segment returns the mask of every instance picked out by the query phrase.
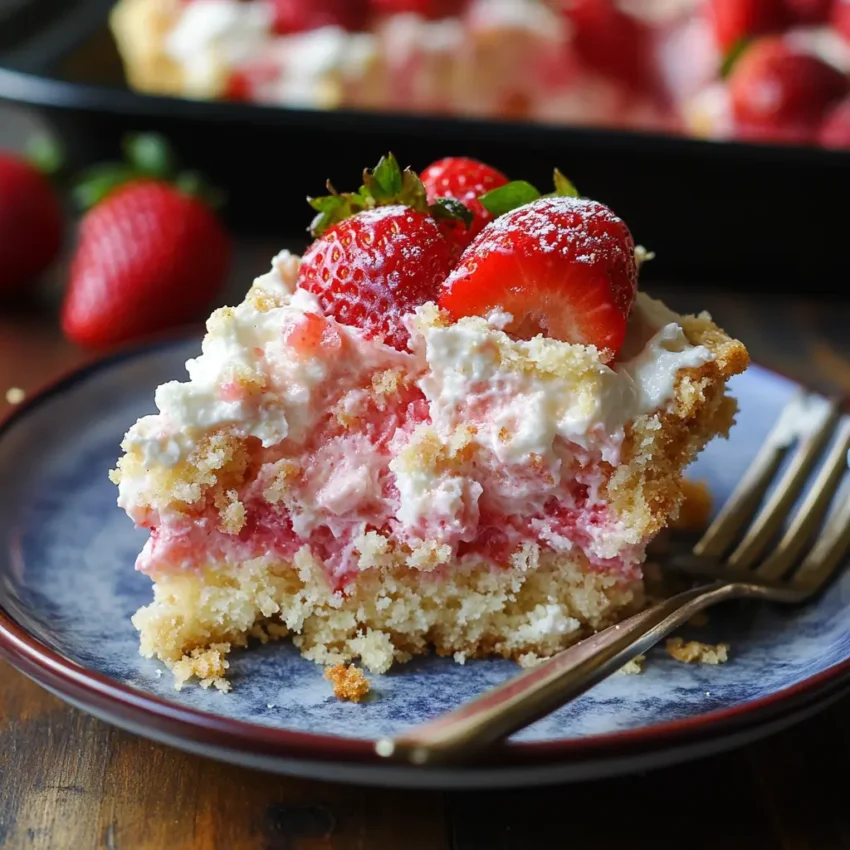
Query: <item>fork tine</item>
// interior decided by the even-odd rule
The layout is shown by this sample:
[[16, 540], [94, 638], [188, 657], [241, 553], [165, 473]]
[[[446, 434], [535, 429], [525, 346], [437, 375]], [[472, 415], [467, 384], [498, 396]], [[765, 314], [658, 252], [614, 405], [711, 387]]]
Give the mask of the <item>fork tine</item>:
[[[839, 428], [838, 435], [821, 469], [812, 484], [804, 500], [776, 548], [756, 571], [759, 579], [772, 580], [781, 578], [797, 559], [828, 511], [832, 498], [838, 489], [847, 468], [847, 456], [850, 449], [850, 417], [845, 417]], [[839, 510], [839, 516], [844, 512]]]
[[778, 532], [803, 488], [823, 449], [834, 431], [840, 417], [840, 409], [836, 401], [824, 403], [823, 410], [811, 429], [797, 445], [790, 463], [776, 485], [766, 503], [750, 526], [744, 538], [728, 559], [729, 566], [739, 569], [751, 568]]
[[801, 391], [786, 405], [756, 456], [730, 496], [693, 550], [694, 555], [717, 558], [722, 557], [757, 509], [787, 450], [800, 435], [807, 403], [811, 403], [811, 397]]
[[843, 560], [850, 547], [850, 494], [847, 494], [839, 507], [828, 521], [817, 541], [792, 579], [796, 585], [814, 592], [823, 586]]

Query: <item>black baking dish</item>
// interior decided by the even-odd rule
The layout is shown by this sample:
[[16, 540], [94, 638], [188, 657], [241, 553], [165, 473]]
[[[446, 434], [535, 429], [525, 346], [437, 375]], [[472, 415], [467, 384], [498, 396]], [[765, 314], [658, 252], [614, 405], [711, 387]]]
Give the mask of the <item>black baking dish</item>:
[[773, 291], [784, 286], [845, 298], [850, 271], [845, 203], [850, 191], [850, 154], [816, 149], [711, 142], [638, 133], [502, 122], [347, 111], [314, 111], [138, 95], [126, 86], [119, 56], [105, 23], [112, 0], [0, 0], [0, 98], [34, 106], [62, 136], [76, 165], [116, 156], [120, 137], [129, 130], [158, 129], [169, 136], [186, 162], [204, 171], [227, 191], [229, 223], [236, 229], [291, 237], [303, 233], [311, 212], [300, 199], [321, 191], [328, 176], [339, 186], [354, 185], [363, 167], [390, 149], [405, 163], [419, 168], [443, 154], [463, 154], [481, 157], [513, 175], [546, 185], [556, 164], [588, 195], [608, 203], [629, 222], [637, 241], [655, 251], [658, 258], [646, 267], [647, 278], [710, 281], [722, 286]]

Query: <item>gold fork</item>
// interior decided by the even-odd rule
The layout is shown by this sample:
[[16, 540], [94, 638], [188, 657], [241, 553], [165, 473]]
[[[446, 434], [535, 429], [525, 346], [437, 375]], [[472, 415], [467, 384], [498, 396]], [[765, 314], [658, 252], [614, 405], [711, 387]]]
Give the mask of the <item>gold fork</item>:
[[[380, 756], [422, 765], [458, 761], [474, 755], [573, 700], [647, 650], [704, 609], [728, 600], [746, 598], [789, 604], [802, 604], [820, 592], [837, 572], [850, 546], [850, 494], [835, 498], [850, 463], [850, 416], [842, 414], [839, 403], [801, 392], [786, 407], [734, 491], [693, 550], [663, 558], [660, 566], [710, 580], [672, 597], [557, 654], [446, 715], [416, 727], [395, 738], [380, 739], [374, 747]], [[828, 447], [825, 459], [818, 469], [818, 461]], [[768, 555], [768, 546], [778, 538]]]

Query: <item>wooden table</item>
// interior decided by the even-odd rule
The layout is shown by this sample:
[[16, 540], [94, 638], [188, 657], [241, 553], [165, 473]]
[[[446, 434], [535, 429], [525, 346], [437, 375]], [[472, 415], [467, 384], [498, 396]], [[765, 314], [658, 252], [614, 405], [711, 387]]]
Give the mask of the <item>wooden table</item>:
[[[850, 757], [850, 698], [817, 718], [759, 744], [690, 765], [629, 778], [535, 791], [468, 793], [377, 791], [258, 774], [188, 755], [124, 733], [67, 706], [0, 662], [0, 848], [175, 850], [186, 848], [297, 850], [553, 850], [574, 846], [586, 850], [721, 848], [727, 850], [850, 850], [847, 770]], [[725, 329], [747, 341], [755, 359], [816, 385], [850, 391], [850, 304], [748, 296], [656, 286], [653, 291], [680, 310], [709, 309]], [[4, 391], [11, 386], [29, 389], [84, 360], [85, 355], [61, 339], [53, 310], [49, 308], [0, 316], [0, 416], [7, 408]], [[277, 245], [242, 243], [228, 300], [232, 300], [266, 264]], [[61, 284], [62, 268], [54, 273], [54, 286]]]

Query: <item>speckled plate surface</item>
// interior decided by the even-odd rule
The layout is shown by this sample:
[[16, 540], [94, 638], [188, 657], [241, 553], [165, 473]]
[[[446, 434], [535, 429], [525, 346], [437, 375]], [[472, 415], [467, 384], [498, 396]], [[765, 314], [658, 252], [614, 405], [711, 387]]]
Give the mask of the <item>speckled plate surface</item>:
[[[145, 537], [115, 505], [116, 491], [106, 476], [116, 459], [122, 434], [139, 416], [152, 411], [153, 388], [167, 379], [184, 376], [183, 362], [198, 351], [198, 342], [183, 340], [120, 355], [75, 374], [28, 401], [0, 427], [0, 650], [14, 665], [73, 704], [139, 734], [214, 757], [269, 770], [361, 783], [441, 787], [505, 786], [592, 778], [654, 767], [715, 752], [775, 731], [813, 713], [841, 695], [850, 683], [850, 570], [814, 605], [796, 611], [749, 603], [717, 609], [699, 638], [731, 643], [731, 661], [722, 667], [681, 666], [656, 649], [641, 676], [615, 675], [579, 700], [524, 731], [482, 766], [425, 769], [384, 764], [371, 751], [374, 740], [454, 707], [518, 671], [510, 661], [479, 661], [460, 666], [447, 659], [423, 658], [373, 680], [373, 697], [360, 706], [337, 701], [319, 667], [302, 659], [287, 642], [236, 653], [232, 659], [233, 690], [228, 696], [191, 686], [178, 693], [160, 664], [140, 657], [130, 615], [151, 598], [150, 580], [132, 569]], [[733, 384], [742, 408], [732, 439], [711, 445], [692, 473], [707, 480], [718, 499], [725, 498], [796, 385], [755, 366]]]

